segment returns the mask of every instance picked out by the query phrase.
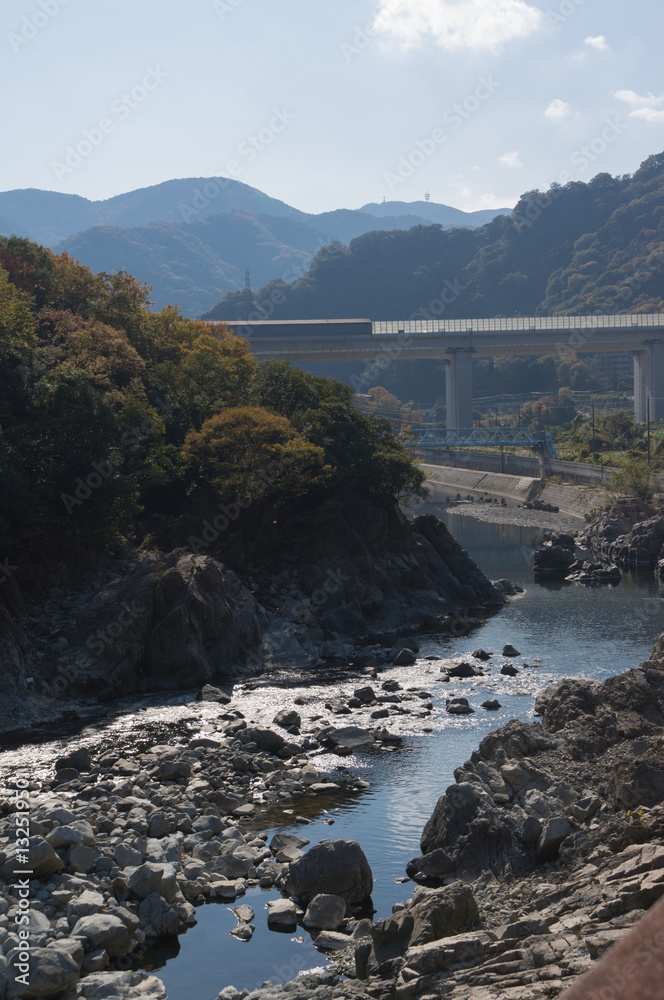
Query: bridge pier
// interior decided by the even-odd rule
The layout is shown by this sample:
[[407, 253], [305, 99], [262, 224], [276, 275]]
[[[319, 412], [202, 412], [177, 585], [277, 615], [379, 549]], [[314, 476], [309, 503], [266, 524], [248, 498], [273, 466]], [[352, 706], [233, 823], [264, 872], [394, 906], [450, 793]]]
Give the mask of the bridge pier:
[[473, 394], [472, 363], [474, 350], [470, 348], [460, 348], [458, 349], [448, 349], [447, 354], [449, 360], [446, 366], [446, 423], [448, 428], [473, 428]]
[[653, 422], [664, 420], [664, 341], [658, 340], [645, 341], [642, 350], [633, 352], [634, 362], [634, 418], [637, 423], [645, 423], [648, 418]]

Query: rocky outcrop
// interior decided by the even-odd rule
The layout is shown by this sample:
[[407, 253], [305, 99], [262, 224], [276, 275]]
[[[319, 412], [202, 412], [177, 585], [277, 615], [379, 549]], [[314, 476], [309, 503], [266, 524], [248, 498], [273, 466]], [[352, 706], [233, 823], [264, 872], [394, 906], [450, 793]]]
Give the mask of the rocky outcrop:
[[[346, 510], [321, 516], [321, 523], [301, 525], [295, 553], [287, 552], [278, 571], [247, 566], [247, 584], [210, 554], [193, 554], [181, 548], [166, 555], [140, 553], [116, 562], [65, 591], [57, 589], [45, 599], [23, 610], [15, 580], [6, 581], [0, 594], [0, 674], [8, 700], [0, 711], [0, 730], [27, 726], [37, 718], [49, 719], [66, 707], [73, 709], [81, 699], [106, 701], [135, 692], [191, 688], [249, 673], [284, 667], [304, 669], [325, 663], [346, 666], [366, 658], [360, 647], [372, 634], [397, 633], [422, 624], [437, 624], [441, 630], [468, 631], [481, 615], [506, 603], [506, 595], [486, 578], [439, 520], [430, 514], [407, 521], [393, 504], [357, 499]], [[415, 651], [403, 640], [390, 657], [416, 659]]]
[[596, 558], [625, 567], [643, 567], [656, 566], [664, 556], [664, 495], [658, 494], [648, 501], [631, 498], [619, 498], [594, 521], [578, 538], [579, 543], [590, 550]]
[[468, 762], [455, 771], [456, 783], [441, 797], [423, 833], [421, 868], [430, 852], [444, 851], [460, 875], [489, 870], [499, 875], [531, 872], [560, 855], [582, 856], [594, 841], [589, 828], [599, 814], [615, 838], [628, 837], [633, 820], [625, 810], [651, 809], [664, 801], [664, 753], [660, 746], [661, 729], [664, 724], [664, 671], [659, 663], [647, 661], [642, 666], [603, 683], [568, 679], [541, 693], [535, 708], [542, 717], [542, 725], [514, 721], [487, 736]]

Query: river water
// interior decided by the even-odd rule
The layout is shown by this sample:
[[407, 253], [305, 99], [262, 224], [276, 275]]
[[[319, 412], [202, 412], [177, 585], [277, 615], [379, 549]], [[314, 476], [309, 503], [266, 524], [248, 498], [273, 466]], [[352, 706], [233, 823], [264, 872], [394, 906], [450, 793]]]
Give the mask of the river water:
[[[389, 669], [380, 679], [397, 678], [404, 688], [417, 686], [431, 692], [435, 712], [428, 718], [394, 716], [385, 721], [390, 730], [402, 734], [402, 746], [386, 750], [368, 750], [346, 758], [321, 755], [315, 764], [335, 777], [349, 769], [371, 782], [368, 790], [296, 803], [315, 822], [308, 826], [290, 825], [290, 816], [279, 814], [269, 835], [279, 827], [309, 838], [313, 844], [326, 837], [357, 839], [366, 852], [374, 874], [374, 920], [390, 914], [393, 903], [412, 895], [413, 883], [398, 883], [408, 861], [419, 853], [419, 836], [438, 798], [453, 780], [453, 770], [465, 761], [489, 731], [513, 718], [532, 720], [535, 694], [565, 674], [603, 679], [646, 660], [658, 633], [664, 626], [664, 601], [652, 574], [626, 575], [617, 587], [592, 588], [558, 583], [534, 583], [532, 570], [533, 552], [540, 540], [540, 529], [484, 522], [462, 514], [442, 513], [451, 531], [491, 579], [507, 577], [526, 591], [465, 638], [421, 637], [420, 659], [414, 667]], [[227, 904], [209, 904], [197, 909], [198, 925], [147, 957], [144, 966], [164, 980], [170, 1000], [213, 1000], [225, 985], [254, 989], [264, 981], [285, 982], [302, 970], [326, 965], [305, 932], [287, 935], [267, 931], [266, 902], [279, 897], [278, 891], [251, 889], [238, 903], [249, 903], [256, 913], [254, 938], [246, 944], [228, 934], [237, 921]], [[165, 703], [147, 700], [77, 734], [77, 744], [125, 746], [149, 745], [206, 727], [213, 731], [217, 709], [178, 695]], [[274, 713], [299, 693], [307, 700], [301, 715], [321, 714], [323, 701], [336, 696], [347, 697], [358, 682], [347, 681], [280, 693], [273, 688], [243, 689], [238, 702], [247, 718], [269, 724]], [[439, 683], [441, 663], [481, 647], [499, 654], [508, 642], [523, 654], [514, 661], [520, 672], [516, 678], [501, 676], [497, 665], [484, 678]], [[30, 763], [35, 773], [46, 772], [68, 741], [65, 735], [3, 754], [2, 763], [7, 767]], [[467, 697], [477, 714], [460, 717], [446, 715], [445, 699], [453, 695]], [[484, 712], [478, 705], [487, 698], [497, 698], [503, 707], [497, 712]]]

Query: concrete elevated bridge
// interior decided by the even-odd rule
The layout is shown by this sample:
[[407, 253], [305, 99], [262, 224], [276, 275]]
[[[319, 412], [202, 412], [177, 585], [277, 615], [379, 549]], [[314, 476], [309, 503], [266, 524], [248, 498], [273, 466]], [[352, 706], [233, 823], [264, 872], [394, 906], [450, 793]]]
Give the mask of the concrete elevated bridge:
[[363, 319], [229, 321], [227, 325], [239, 335], [248, 339], [252, 351], [259, 360], [283, 360], [305, 364], [325, 362], [365, 362], [369, 374], [375, 365], [375, 374], [369, 375], [366, 387], [377, 384], [383, 367], [390, 361], [427, 359], [444, 362], [446, 371], [447, 426], [461, 428], [473, 426], [472, 357], [501, 357], [534, 355], [630, 352], [634, 360], [634, 414], [637, 422], [664, 420], [664, 314], [624, 314], [609, 316], [523, 317], [484, 319], [378, 321]]

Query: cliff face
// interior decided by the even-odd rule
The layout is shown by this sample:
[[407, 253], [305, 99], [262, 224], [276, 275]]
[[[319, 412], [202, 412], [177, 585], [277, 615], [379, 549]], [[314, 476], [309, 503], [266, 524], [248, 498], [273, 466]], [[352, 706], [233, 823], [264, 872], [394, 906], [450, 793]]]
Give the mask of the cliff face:
[[664, 495], [658, 494], [649, 501], [632, 498], [620, 498], [605, 511], [578, 537], [578, 541], [592, 551], [598, 558], [627, 567], [664, 566]]
[[357, 658], [357, 644], [373, 632], [390, 632], [441, 623], [449, 616], [475, 615], [504, 604], [505, 599], [449, 534], [445, 526], [430, 514], [408, 522], [393, 505], [357, 501], [349, 510], [323, 516], [286, 545], [278, 567], [249, 566], [244, 580], [210, 555], [192, 553], [182, 549], [166, 554], [141, 554], [115, 563], [70, 589], [52, 591], [46, 600], [32, 602], [26, 614], [15, 601], [11, 609], [0, 602], [0, 674], [8, 697], [0, 721], [0, 729], [23, 727], [40, 718], [52, 717], [54, 701], [75, 703], [82, 698], [108, 700], [136, 692], [193, 688], [211, 680], [223, 681], [244, 673], [279, 667], [305, 668], [330, 662], [347, 664]]

